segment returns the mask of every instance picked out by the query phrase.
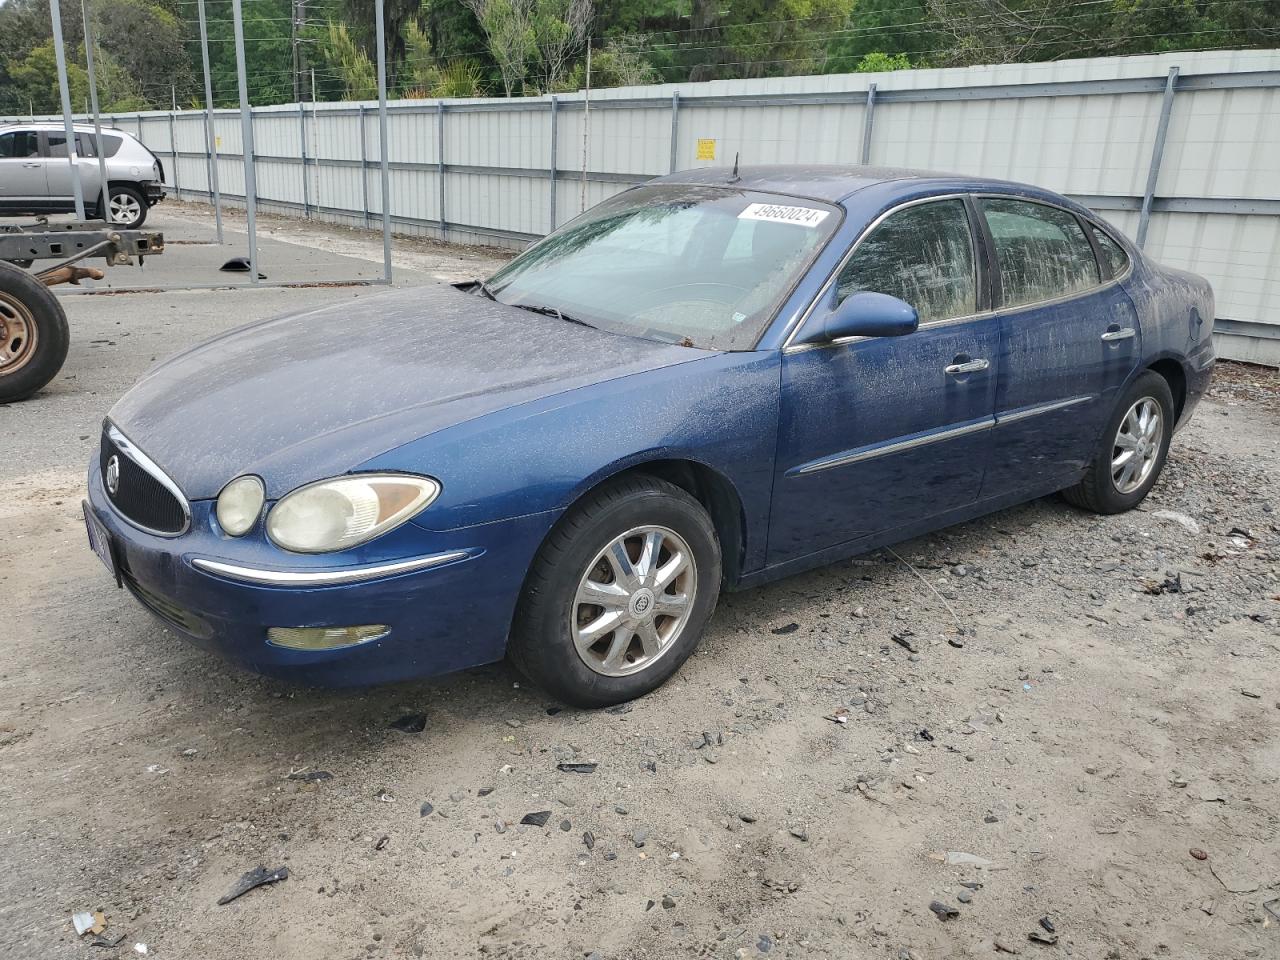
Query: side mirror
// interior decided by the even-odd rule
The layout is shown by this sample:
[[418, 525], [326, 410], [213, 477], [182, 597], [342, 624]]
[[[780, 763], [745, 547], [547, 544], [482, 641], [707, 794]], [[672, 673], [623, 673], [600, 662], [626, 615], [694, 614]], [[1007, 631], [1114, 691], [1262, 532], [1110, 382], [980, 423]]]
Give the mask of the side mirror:
[[918, 330], [919, 320], [916, 309], [899, 298], [875, 292], [859, 292], [850, 296], [823, 317], [811, 321], [797, 339], [796, 343], [825, 343], [852, 337], [895, 337], [909, 334]]

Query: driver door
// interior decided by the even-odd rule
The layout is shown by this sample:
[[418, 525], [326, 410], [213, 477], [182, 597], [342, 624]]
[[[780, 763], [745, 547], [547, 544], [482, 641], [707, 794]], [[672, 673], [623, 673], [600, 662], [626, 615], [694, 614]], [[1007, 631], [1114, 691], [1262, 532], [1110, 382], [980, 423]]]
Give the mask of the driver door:
[[917, 309], [921, 326], [913, 334], [786, 348], [782, 361], [778, 450], [768, 549], [769, 565], [861, 540], [975, 502], [981, 489], [994, 413], [1000, 338], [999, 321], [987, 311], [974, 224], [965, 198], [950, 197], [909, 204], [892, 213], [861, 240], [806, 323], [816, 322], [853, 292], [872, 291], [899, 297]]

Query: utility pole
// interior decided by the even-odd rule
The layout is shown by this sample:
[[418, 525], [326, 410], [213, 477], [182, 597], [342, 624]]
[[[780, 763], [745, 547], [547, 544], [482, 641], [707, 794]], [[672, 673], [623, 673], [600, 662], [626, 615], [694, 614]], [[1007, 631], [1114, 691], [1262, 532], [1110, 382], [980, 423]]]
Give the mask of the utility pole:
[[585, 211], [587, 195], [587, 176], [589, 141], [590, 104], [591, 80], [591, 41], [588, 35], [585, 70], [585, 81], [583, 131], [580, 212]]
[[303, 94], [302, 72], [304, 67], [301, 52], [301, 28], [305, 24], [306, 10], [306, 0], [292, 0], [291, 27], [291, 40], [294, 98], [294, 102], [302, 102]]

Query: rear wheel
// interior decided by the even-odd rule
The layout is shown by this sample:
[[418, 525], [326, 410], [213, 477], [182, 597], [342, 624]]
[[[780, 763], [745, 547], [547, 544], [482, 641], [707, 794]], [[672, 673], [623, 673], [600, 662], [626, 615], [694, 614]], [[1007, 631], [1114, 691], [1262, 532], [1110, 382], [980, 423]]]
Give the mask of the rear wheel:
[[632, 699], [654, 690], [676, 672], [696, 647], [718, 599], [721, 574], [721, 550], [707, 511], [687, 492], [658, 478], [636, 476], [610, 483], [591, 494], [565, 516], [544, 542], [531, 568], [513, 625], [509, 653], [517, 668], [564, 702], [586, 707], [600, 707]]
[[55, 376], [65, 360], [69, 345], [69, 332], [65, 313], [53, 294], [32, 275], [6, 263], [0, 263], [0, 403], [24, 399], [43, 387]]
[[140, 227], [146, 219], [148, 208], [144, 195], [138, 189], [128, 184], [116, 183], [110, 185], [107, 196], [104, 219], [126, 229], [134, 229]]
[[1121, 396], [1103, 433], [1099, 448], [1085, 475], [1078, 484], [1062, 492], [1069, 503], [1102, 514], [1113, 514], [1130, 510], [1143, 500], [1157, 481], [1166, 461], [1174, 424], [1175, 415], [1171, 391], [1165, 378], [1152, 371], [1145, 371]]

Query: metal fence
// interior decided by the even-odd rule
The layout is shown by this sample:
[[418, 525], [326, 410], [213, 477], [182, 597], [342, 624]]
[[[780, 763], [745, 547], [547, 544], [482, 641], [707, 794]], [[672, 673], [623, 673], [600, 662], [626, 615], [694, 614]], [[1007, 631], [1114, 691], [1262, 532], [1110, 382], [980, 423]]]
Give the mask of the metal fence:
[[[396, 232], [519, 247], [621, 189], [676, 169], [712, 165], [803, 162], [866, 163], [942, 170], [1029, 181], [1063, 192], [1101, 212], [1164, 264], [1195, 270], [1214, 282], [1218, 304], [1218, 346], [1223, 356], [1280, 364], [1280, 51], [1227, 51], [951, 69], [666, 85], [534, 98], [395, 102], [389, 106], [390, 213]], [[260, 208], [353, 225], [373, 225], [383, 209], [375, 103], [304, 104], [252, 109], [253, 167]], [[215, 110], [212, 119], [216, 156], [209, 155], [203, 110], [116, 115], [113, 123], [136, 134], [170, 166], [170, 187], [181, 198], [207, 198], [214, 163], [224, 197], [244, 197], [240, 113]]]

